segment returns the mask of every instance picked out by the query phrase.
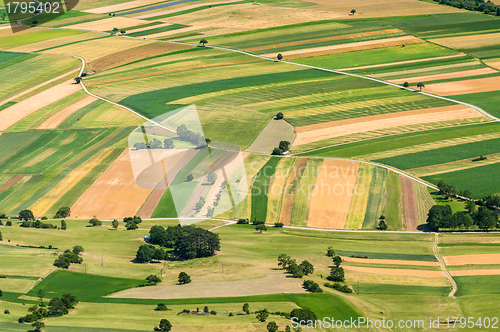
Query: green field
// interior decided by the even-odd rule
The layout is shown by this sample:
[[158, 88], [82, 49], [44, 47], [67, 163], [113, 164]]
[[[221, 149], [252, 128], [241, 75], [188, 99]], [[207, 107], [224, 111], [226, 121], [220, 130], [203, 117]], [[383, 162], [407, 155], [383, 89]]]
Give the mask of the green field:
[[270, 183], [272, 178], [276, 171], [276, 167], [279, 162], [281, 158], [273, 157], [264, 165], [257, 175], [252, 185], [251, 198], [252, 198], [251, 219], [252, 221], [256, 220], [261, 221], [266, 221], [268, 200], [269, 188]]
[[486, 295], [499, 294], [500, 291], [494, 286], [500, 281], [500, 276], [496, 275], [492, 275], [488, 276], [467, 276], [453, 277], [456, 281], [458, 286], [458, 290], [455, 296], [480, 295], [484, 294]]
[[322, 159], [308, 159], [307, 163], [297, 185], [296, 191], [297, 193], [294, 200], [291, 221], [291, 225], [296, 226], [307, 226], [308, 217], [309, 215], [310, 197], [315, 187], [316, 181], [320, 171], [323, 161]]
[[[379, 222], [379, 218], [381, 215], [385, 194], [388, 171], [385, 169], [377, 166], [374, 170], [374, 174], [372, 178], [372, 182], [370, 186], [369, 193], [367, 208], [365, 216], [363, 223], [362, 229], [377, 229]], [[395, 223], [390, 223], [393, 225]]]

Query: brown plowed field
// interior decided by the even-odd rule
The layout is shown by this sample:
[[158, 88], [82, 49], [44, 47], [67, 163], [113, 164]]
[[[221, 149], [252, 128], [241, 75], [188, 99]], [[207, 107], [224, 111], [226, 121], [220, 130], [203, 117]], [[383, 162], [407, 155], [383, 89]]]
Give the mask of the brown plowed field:
[[98, 99], [92, 96], [88, 96], [83, 99], [60, 111], [49, 118], [40, 125], [37, 129], [54, 129], [60, 124], [69, 116], [80, 109], [84, 107], [97, 100]]
[[309, 227], [339, 229], [344, 229], [352, 197], [358, 171], [359, 162], [331, 159], [325, 159], [321, 167], [316, 181], [315, 188], [311, 194], [309, 212], [307, 226]]
[[299, 127], [296, 128], [297, 136], [292, 146], [297, 146], [321, 140], [358, 133], [390, 128], [395, 127], [418, 124], [460, 119], [479, 117], [483, 115], [471, 108], [461, 105], [453, 105], [451, 106], [440, 107], [425, 109], [407, 111], [363, 117], [329, 122]]
[[377, 274], [381, 274], [396, 275], [405, 276], [428, 277], [445, 277], [445, 274], [441, 271], [418, 270], [402, 269], [377, 268], [362, 267], [344, 265], [343, 268], [348, 271], [353, 271], [366, 273]]
[[368, 259], [362, 258], [346, 257], [342, 256], [342, 259], [347, 262], [360, 263], [374, 264], [397, 265], [404, 265], [427, 266], [440, 266], [439, 262], [417, 261], [398, 260], [380, 259]]
[[500, 77], [496, 76], [497, 77], [492, 77], [468, 80], [453, 82], [439, 83], [426, 85], [424, 91], [438, 95], [443, 96], [456, 95], [476, 93], [483, 92], [495, 91], [500, 90]]
[[500, 275], [500, 269], [485, 269], [483, 270], [462, 270], [450, 271], [451, 276], [466, 276], [485, 275]]
[[500, 264], [500, 254], [471, 254], [469, 255], [465, 255], [447, 256], [443, 257], [445, 261], [446, 265], [451, 265], [449, 266], [457, 265], [461, 265], [478, 264], [482, 265], [495, 264]]
[[23, 176], [24, 175], [16, 175], [12, 177], [2, 185], [0, 187], [0, 194], [4, 192], [4, 191], [8, 189], [20, 180]]
[[139, 210], [150, 193], [151, 189], [140, 188], [136, 184], [130, 161], [129, 150], [125, 149], [123, 153], [113, 162], [85, 192], [75, 203], [71, 208], [73, 216], [80, 218], [91, 218], [95, 215], [97, 218], [106, 219], [122, 218], [135, 215]]
[[405, 224], [405, 231], [417, 231], [418, 223], [419, 225], [416, 197], [413, 180], [405, 176], [400, 175], [403, 197], [403, 208]]
[[70, 80], [59, 84], [35, 95], [13, 105], [1, 111], [0, 112], [0, 131], [4, 131], [19, 121], [44, 107], [64, 98], [80, 90], [81, 86], [78, 84], [74, 84], [74, 80]]
[[[290, 225], [293, 208], [293, 204], [296, 196], [296, 187], [297, 187], [302, 173], [304, 170], [307, 163], [308, 158], [298, 158], [290, 175], [286, 183], [285, 189], [283, 193], [283, 201], [281, 210], [280, 215], [280, 222], [286, 225]], [[294, 187], [295, 189], [290, 189]]]

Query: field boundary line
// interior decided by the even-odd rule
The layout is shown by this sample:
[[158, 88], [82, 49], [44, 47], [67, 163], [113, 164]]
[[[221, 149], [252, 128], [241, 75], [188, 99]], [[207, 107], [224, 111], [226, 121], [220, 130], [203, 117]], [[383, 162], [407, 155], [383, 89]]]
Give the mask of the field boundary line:
[[452, 289], [448, 296], [449, 297], [455, 299], [454, 293], [455, 294], [457, 290], [457, 284], [451, 275], [446, 268], [446, 264], [442, 256], [439, 254], [438, 249], [439, 237], [439, 233], [435, 233], [434, 232], [435, 236], [433, 247], [433, 252], [435, 256], [438, 260], [440, 264], [440, 266], [442, 270], [446, 276], [450, 281], [452, 285]]

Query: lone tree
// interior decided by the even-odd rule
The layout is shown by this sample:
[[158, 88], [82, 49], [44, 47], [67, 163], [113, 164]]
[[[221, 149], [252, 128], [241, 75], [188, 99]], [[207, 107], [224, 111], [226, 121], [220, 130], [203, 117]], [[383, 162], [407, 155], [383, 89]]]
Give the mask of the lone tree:
[[417, 85], [417, 86], [420, 90], [421, 92], [423, 87], [424, 89], [425, 85], [421, 82], [420, 81]]
[[25, 209], [27, 210], [22, 210], [19, 214], [18, 218], [19, 220], [23, 220], [27, 221], [29, 220], [33, 220], [35, 219], [33, 214], [31, 210], [29, 210]]
[[282, 54], [280, 52], [277, 56], [277, 59], [281, 61], [283, 58]]
[[193, 181], [194, 177], [192, 174], [189, 174], [186, 179], [187, 182], [189, 182]]
[[280, 120], [284, 118], [284, 116], [283, 112], [278, 112], [275, 117], [276, 117], [277, 120]]
[[81, 77], [75, 77], [74, 79], [76, 84], [80, 84], [81, 80]]
[[121, 30], [120, 31], [121, 34], [125, 34], [126, 32], [127, 31], [123, 29]]
[[351, 13], [353, 16], [356, 12], [356, 10], [354, 9], [353, 10], [352, 8]]
[[406, 88], [410, 87], [409, 86], [409, 84], [407, 81], [403, 83], [403, 86]]
[[257, 315], [256, 318], [261, 322], [265, 322], [269, 315], [269, 311], [266, 309], [262, 309], [264, 310], [257, 311]]
[[180, 272], [178, 278], [179, 285], [180, 284], [187, 284], [191, 282], [190, 276], [188, 274], [184, 272]]
[[65, 230], [67, 229], [67, 225], [65, 220], [61, 220], [61, 230]]
[[261, 233], [264, 231], [267, 231], [267, 226], [264, 225], [264, 224], [260, 224], [256, 226], [255, 229]]
[[155, 327], [155, 331], [171, 331], [172, 326], [170, 322], [166, 319], [161, 319], [160, 323], [158, 327]]
[[267, 330], [270, 332], [277, 332], [278, 330], [278, 325], [273, 321], [274, 322], [269, 322], [267, 326]]
[[207, 40], [203, 38], [203, 39], [200, 40], [199, 44], [202, 44], [202, 46], [206, 46], [204, 45], [208, 43], [208, 41]]
[[71, 212], [70, 207], [64, 206], [66, 207], [60, 207], [55, 216], [55, 218], [65, 218], [70, 216], [71, 214]]
[[282, 151], [281, 149], [277, 147], [278, 148], [274, 148], [271, 154], [274, 155], [282, 155]]
[[288, 151], [291, 144], [289, 141], [280, 141], [279, 145], [279, 149], [284, 152]]
[[117, 229], [117, 228], [119, 224], [118, 220], [114, 219], [112, 223], [112, 227], [115, 229]]
[[333, 262], [333, 263], [335, 267], [339, 267], [340, 266], [342, 262], [342, 258], [340, 256], [336, 255], [332, 258]]
[[39, 321], [36, 321], [30, 325], [33, 327], [35, 332], [40, 332], [43, 327], [44, 329], [45, 325], [44, 323]]
[[246, 314], [250, 314], [249, 308], [249, 304], [247, 303], [245, 303], [242, 308], [243, 310]]
[[113, 28], [113, 30], [112, 30], [115, 35], [119, 30], [118, 28], [117, 28]]

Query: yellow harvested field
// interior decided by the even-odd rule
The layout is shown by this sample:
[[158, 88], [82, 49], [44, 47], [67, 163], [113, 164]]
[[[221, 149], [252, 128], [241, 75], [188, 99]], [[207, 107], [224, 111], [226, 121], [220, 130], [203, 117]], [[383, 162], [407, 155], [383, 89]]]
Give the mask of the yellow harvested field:
[[340, 69], [338, 70], [344, 71], [355, 70], [373, 68], [381, 67], [398, 65], [403, 64], [412, 63], [429, 61], [443, 59], [453, 58], [466, 56], [466, 54], [462, 53], [459, 54], [446, 56], [445, 56], [429, 58], [412, 60], [403, 61], [390, 63], [386, 63], [373, 65], [354, 67]]
[[452, 72], [460, 71], [460, 67], [467, 67], [473, 65], [479, 65], [482, 63], [478, 60], [473, 60], [475, 61], [470, 61], [451, 64], [438, 66], [433, 66], [415, 69], [407, 70], [403, 70], [392, 72], [387, 72], [378, 74], [370, 75], [371, 77], [378, 78], [390, 77], [396, 75], [407, 75], [409, 76], [415, 74], [420, 76], [424, 75], [431, 74], [438, 70], [449, 69], [454, 69], [450, 71]]
[[41, 198], [34, 204], [30, 206], [30, 210], [32, 210], [35, 216], [43, 216], [56, 202], [62, 196], [82, 179], [92, 168], [103, 160], [113, 149], [107, 149], [100, 151], [68, 174], [67, 176]]
[[358, 173], [356, 181], [356, 185], [357, 190], [356, 194], [352, 197], [346, 222], [345, 229], [352, 229], [356, 230], [361, 229], [363, 224], [367, 208], [368, 201], [369, 195], [369, 189], [372, 179], [374, 171], [374, 166], [366, 164], [361, 164], [358, 168]]
[[352, 197], [353, 197], [358, 171], [359, 162], [334, 159], [325, 159], [320, 169], [314, 188], [311, 192], [309, 212], [307, 224], [308, 227], [319, 228], [344, 229]]
[[299, 127], [296, 128], [297, 134], [293, 146], [297, 146], [325, 139], [353, 134], [395, 127], [444, 121], [451, 120], [481, 117], [482, 114], [471, 108], [461, 105], [454, 105], [449, 106], [400, 112], [363, 117], [336, 121]]
[[107, 6], [95, 8], [93, 9], [81, 10], [84, 12], [99, 14], [112, 12], [125, 10], [149, 5], [154, 4], [160, 2], [164, 2], [161, 0], [134, 0], [136, 1], [125, 2], [114, 5]]
[[404, 276], [427, 277], [433, 278], [438, 277], [445, 277], [445, 274], [441, 271], [418, 270], [404, 269], [375, 268], [364, 267], [344, 265], [343, 268], [348, 271], [352, 271], [365, 273], [376, 274], [380, 274], [395, 275]]
[[74, 80], [70, 80], [59, 84], [33, 96], [28, 98], [5, 109], [0, 112], [0, 131], [4, 131], [17, 122], [29, 115], [41, 109], [80, 90], [82, 86], [74, 83]]
[[451, 266], [456, 265], [465, 265], [476, 264], [485, 265], [496, 264], [500, 264], [500, 254], [472, 254], [468, 255], [445, 256], [444, 259], [446, 264]]
[[471, 158], [452, 162], [417, 168], [411, 169], [406, 170], [416, 176], [420, 177], [433, 175], [445, 173], [462, 170], [483, 166], [493, 164], [500, 163], [500, 153], [495, 153], [497, 154], [483, 155], [488, 159], [471, 163]]
[[500, 275], [500, 269], [484, 269], [482, 270], [462, 270], [450, 271], [451, 276], [466, 276], [485, 275]]
[[67, 26], [66, 28], [75, 29], [89, 30], [100, 31], [109, 31], [114, 28], [123, 29], [130, 27], [141, 25], [148, 22], [136, 19], [120, 16], [116, 16], [114, 17], [106, 18], [99, 20], [81, 23], [76, 24]]
[[80, 43], [64, 46], [48, 51], [47, 52], [54, 54], [74, 54], [82, 57], [89, 63], [95, 60], [110, 54], [151, 43], [150, 41], [118, 37], [109, 37], [111, 38], [100, 39], [89, 41], [85, 41]]
[[113, 162], [85, 192], [75, 203], [71, 208], [73, 216], [80, 218], [92, 218], [95, 214], [96, 218], [107, 219], [122, 218], [135, 215], [149, 195], [152, 189], [146, 189], [138, 187], [135, 181], [130, 159], [129, 150], [125, 149], [121, 155]]
[[59, 46], [60, 45], [64, 45], [70, 43], [78, 42], [100, 37], [103, 37], [103, 35], [99, 33], [93, 32], [86, 33], [57, 38], [39, 42], [27, 44], [10, 50], [10, 51], [15, 52], [34, 52], [40, 50]]
[[108, 296], [112, 298], [130, 298], [153, 299], [169, 299], [192, 298], [219, 297], [224, 297], [245, 296], [271, 294], [290, 293], [303, 293], [305, 292], [300, 279], [291, 278], [287, 278], [286, 274], [280, 273], [269, 274], [264, 278], [258, 278], [246, 280], [221, 281], [217, 282], [195, 282], [181, 286], [177, 285], [144, 287], [125, 290]]
[[224, 4], [225, 4], [242, 1], [240, 0], [227, 0], [225, 1], [205, 2], [202, 4], [197, 4], [185, 6], [174, 6], [177, 8], [166, 10], [155, 10], [155, 11], [148, 14], [143, 15], [135, 16], [132, 18], [140, 19], [144, 19], [161, 15], [163, 15], [175, 13], [186, 10], [202, 7], [207, 7], [211, 5]]
[[456, 95], [483, 92], [495, 91], [500, 90], [500, 77], [491, 77], [487, 78], [474, 79], [454, 82], [430, 84], [425, 87], [426, 92], [427, 92], [442, 96]]
[[92, 96], [88, 96], [83, 99], [65, 108], [52, 116], [43, 122], [37, 129], [54, 129], [61, 123], [70, 115], [82, 108], [88, 105], [94, 101], [99, 100]]
[[493, 59], [496, 61], [489, 62], [488, 61], [488, 60], [483, 61], [487, 64], [487, 65], [496, 69], [499, 69], [500, 71], [500, 61], [497, 61], [499, 59]]
[[393, 83], [400, 84], [405, 82], [412, 83], [422, 82], [436, 80], [458, 78], [471, 76], [491, 74], [494, 73], [498, 73], [498, 71], [490, 68], [482, 68], [480, 69], [461, 71], [451, 73], [431, 75], [412, 77], [400, 79], [390, 80], [388, 81]]
[[359, 263], [374, 264], [397, 265], [402, 265], [425, 266], [439, 266], [441, 265], [437, 262], [420, 261], [400, 260], [378, 259], [374, 259], [356, 258], [352, 257], [342, 256], [342, 259], [347, 262]]
[[276, 170], [271, 179], [270, 184], [268, 191], [268, 203], [266, 219], [267, 222], [270, 223], [278, 222], [280, 217], [281, 207], [283, 200], [283, 190], [286, 186], [286, 183], [291, 171], [293, 170], [293, 159], [287, 158], [282, 158], [277, 165]]
[[322, 38], [310, 39], [292, 42], [275, 44], [263, 46], [242, 49], [248, 52], [253, 52], [267, 49], [271, 48], [286, 47], [305, 44], [310, 44], [328, 41], [338, 40], [371, 36], [375, 36], [384, 34], [388, 34], [402, 32], [400, 29], [385, 29], [387, 30], [372, 31], [360, 33], [351, 34], [335, 36]]
[[[383, 44], [383, 47], [399, 45], [400, 44], [420, 43], [424, 41], [412, 36], [403, 36], [401, 37], [396, 37], [350, 43], [311, 48], [287, 51], [281, 53], [285, 59], [289, 58], [290, 60], [291, 56], [307, 54], [310, 56], [310, 53], [315, 54], [324, 54], [322, 55], [330, 54], [339, 53], [338, 50], [343, 50], [344, 52], [356, 50], [376, 48]], [[264, 54], [264, 56], [273, 58], [277, 55], [274, 53]]]
[[182, 33], [197, 30], [202, 29], [205, 27], [197, 26], [192, 26], [184, 28], [174, 30], [157, 33], [142, 36], [142, 37], [151, 39], [156, 38], [164, 37], [165, 36], [174, 35]]
[[474, 48], [489, 46], [500, 45], [500, 33], [489, 33], [487, 34], [473, 35], [454, 37], [431, 39], [430, 41], [437, 44], [452, 48], [461, 48], [459, 49]]

